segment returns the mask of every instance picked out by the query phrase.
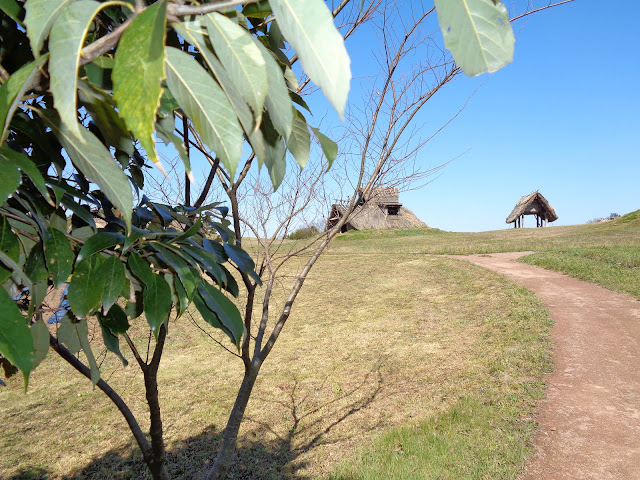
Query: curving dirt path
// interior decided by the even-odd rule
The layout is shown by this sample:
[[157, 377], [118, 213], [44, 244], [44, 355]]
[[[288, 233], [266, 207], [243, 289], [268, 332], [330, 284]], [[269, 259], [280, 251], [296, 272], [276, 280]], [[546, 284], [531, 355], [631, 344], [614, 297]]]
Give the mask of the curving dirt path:
[[541, 426], [534, 439], [536, 451], [527, 468], [522, 480], [596, 479], [600, 480], [613, 479], [629, 480], [640, 479], [640, 302], [627, 295], [619, 294], [595, 285], [537, 267], [514, 262], [526, 252], [487, 255], [455, 256], [504, 275], [535, 293], [545, 305], [555, 323], [552, 329], [553, 351], [555, 370], [548, 379], [547, 399], [541, 404], [537, 420]]

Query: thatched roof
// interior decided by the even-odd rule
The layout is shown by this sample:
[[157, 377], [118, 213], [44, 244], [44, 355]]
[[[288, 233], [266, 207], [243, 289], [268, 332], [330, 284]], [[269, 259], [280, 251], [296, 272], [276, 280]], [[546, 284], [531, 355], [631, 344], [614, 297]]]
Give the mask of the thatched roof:
[[552, 222], [558, 219], [558, 216], [547, 200], [537, 191], [536, 191], [528, 195], [523, 196], [506, 219], [506, 223], [514, 223], [520, 216], [525, 215], [536, 214], [541, 217], [546, 218], [548, 222]]
[[[366, 203], [355, 208], [344, 227], [344, 231], [356, 229], [356, 230], [373, 229], [400, 228], [425, 227], [428, 226], [418, 218], [407, 208], [400, 206], [397, 214], [389, 214], [380, 205], [373, 203]], [[346, 205], [333, 204], [330, 216], [327, 222], [327, 229], [332, 228], [346, 212]]]

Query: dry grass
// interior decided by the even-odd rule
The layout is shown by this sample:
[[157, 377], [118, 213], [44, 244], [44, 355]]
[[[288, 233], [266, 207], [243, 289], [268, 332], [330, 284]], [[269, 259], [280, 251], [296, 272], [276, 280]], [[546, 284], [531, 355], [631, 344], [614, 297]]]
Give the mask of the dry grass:
[[[514, 394], [520, 399], [510, 428], [517, 432], [520, 446], [525, 444], [534, 422], [526, 420], [542, 390], [541, 378], [549, 365], [546, 315], [533, 296], [495, 275], [459, 261], [418, 255], [357, 255], [329, 254], [314, 268], [281, 339], [260, 374], [241, 434], [239, 458], [232, 478], [259, 479], [329, 477], [339, 463], [357, 458], [361, 447], [391, 428], [420, 425], [447, 411], [463, 397], [489, 403]], [[102, 394], [52, 354], [33, 374], [28, 394], [23, 393], [19, 379], [13, 377], [1, 396], [0, 478], [146, 478], [146, 473], [122, 419]], [[185, 317], [172, 325], [160, 372], [160, 391], [171, 473], [177, 478], [199, 478], [216, 447], [241, 376], [242, 362], [220, 349]], [[103, 376], [119, 391], [146, 425], [141, 376], [133, 365], [123, 369], [111, 355], [102, 363]], [[137, 344], [147, 344], [142, 320], [135, 326]], [[516, 333], [526, 332], [526, 341]]]

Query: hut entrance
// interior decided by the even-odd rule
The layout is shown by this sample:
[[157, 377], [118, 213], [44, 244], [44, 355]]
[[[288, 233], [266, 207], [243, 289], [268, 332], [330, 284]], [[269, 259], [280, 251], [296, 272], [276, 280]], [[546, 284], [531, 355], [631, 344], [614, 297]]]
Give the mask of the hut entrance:
[[524, 227], [524, 219], [525, 215], [534, 215], [536, 222], [536, 227], [545, 227], [550, 222], [557, 220], [558, 216], [547, 200], [537, 191], [522, 197], [506, 220], [506, 223], [513, 223], [515, 228], [519, 228]]

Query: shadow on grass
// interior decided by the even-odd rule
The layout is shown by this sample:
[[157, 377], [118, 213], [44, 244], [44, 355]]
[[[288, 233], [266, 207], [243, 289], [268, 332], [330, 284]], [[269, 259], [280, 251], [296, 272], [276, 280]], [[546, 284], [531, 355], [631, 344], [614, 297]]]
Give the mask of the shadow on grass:
[[[286, 400], [271, 400], [275, 404], [286, 405], [290, 416], [289, 427], [284, 434], [279, 434], [269, 425], [249, 417], [245, 418], [246, 424], [252, 426], [243, 436], [228, 478], [235, 480], [309, 480], [312, 478], [298, 473], [307, 467], [307, 462], [299, 457], [312, 448], [347, 441], [355, 435], [362, 435], [362, 430], [336, 435], [329, 435], [338, 426], [354, 414], [368, 407], [382, 389], [381, 373], [376, 369], [368, 374], [360, 383], [348, 391], [313, 408], [304, 408], [312, 392], [300, 397], [296, 380]], [[57, 476], [40, 467], [28, 467], [11, 476], [7, 480], [42, 480], [59, 477], [65, 480], [152, 479], [134, 442], [130, 442], [117, 450], [111, 450], [71, 476]], [[199, 434], [186, 439], [167, 451], [167, 468], [172, 479], [202, 479], [206, 473], [222, 439], [222, 432], [212, 427], [208, 427]], [[375, 430], [377, 423], [372, 423], [367, 430]]]

